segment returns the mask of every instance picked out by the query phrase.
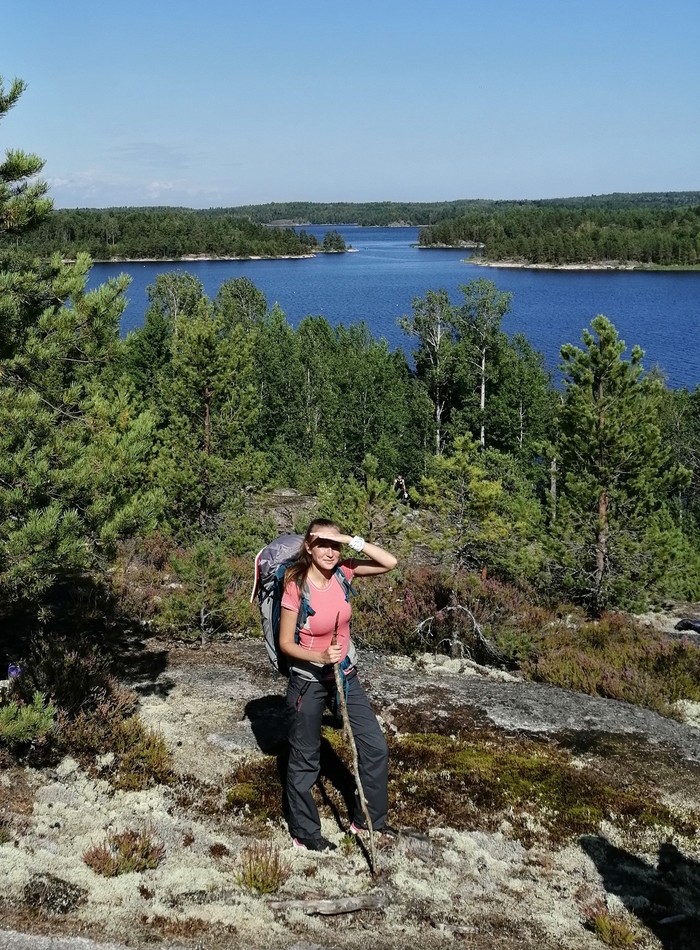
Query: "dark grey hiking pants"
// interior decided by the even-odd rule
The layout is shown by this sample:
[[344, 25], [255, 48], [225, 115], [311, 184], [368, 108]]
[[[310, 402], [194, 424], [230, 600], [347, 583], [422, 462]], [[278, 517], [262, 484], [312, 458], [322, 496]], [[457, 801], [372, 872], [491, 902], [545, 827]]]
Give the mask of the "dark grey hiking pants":
[[[289, 744], [290, 748], [287, 776], [287, 791], [290, 833], [297, 838], [317, 838], [320, 834], [320, 817], [311, 791], [319, 776], [322, 719], [325, 705], [335, 697], [335, 683], [304, 680], [292, 673], [287, 692], [287, 710], [289, 718]], [[358, 752], [360, 775], [373, 827], [380, 830], [386, 822], [388, 806], [387, 788], [388, 768], [388, 750], [386, 741], [357, 675], [353, 675], [348, 681], [347, 704], [349, 717]], [[355, 798], [355, 818], [361, 825], [365, 823], [357, 792]]]

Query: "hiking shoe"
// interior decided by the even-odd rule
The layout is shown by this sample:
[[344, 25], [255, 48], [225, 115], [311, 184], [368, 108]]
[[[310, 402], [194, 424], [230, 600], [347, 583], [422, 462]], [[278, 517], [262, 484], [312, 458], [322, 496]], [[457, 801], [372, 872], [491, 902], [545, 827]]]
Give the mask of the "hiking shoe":
[[293, 844], [295, 848], [304, 849], [316, 852], [326, 852], [336, 850], [336, 845], [325, 838], [320, 836], [316, 838], [300, 838], [294, 837]]
[[[386, 825], [380, 829], [373, 829], [374, 835], [383, 841], [388, 841], [395, 840], [399, 834], [398, 830], [390, 826]], [[369, 837], [369, 829], [353, 821], [350, 826], [350, 833], [357, 836], [365, 837]]]

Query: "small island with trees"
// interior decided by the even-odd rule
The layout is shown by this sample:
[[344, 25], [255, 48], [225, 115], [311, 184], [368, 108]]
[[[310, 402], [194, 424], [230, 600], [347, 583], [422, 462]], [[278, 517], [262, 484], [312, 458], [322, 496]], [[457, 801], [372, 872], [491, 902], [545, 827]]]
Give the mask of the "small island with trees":
[[80, 253], [88, 253], [94, 261], [226, 259], [311, 257], [319, 253], [341, 253], [347, 250], [342, 236], [335, 230], [326, 231], [322, 241], [304, 229], [256, 222], [233, 209], [196, 210], [184, 208], [154, 207], [55, 210], [32, 232], [15, 237], [14, 246], [32, 255], [47, 257], [57, 251], [66, 260], [75, 260]]
[[525, 206], [504, 205], [487, 210], [475, 210], [422, 229], [420, 236], [420, 247], [470, 247], [479, 250], [472, 262], [488, 265], [578, 267], [618, 267], [628, 269], [694, 269], [700, 266], [700, 204], [670, 207], [611, 202], [607, 207], [588, 202], [576, 207], [572, 204], [536, 203]]

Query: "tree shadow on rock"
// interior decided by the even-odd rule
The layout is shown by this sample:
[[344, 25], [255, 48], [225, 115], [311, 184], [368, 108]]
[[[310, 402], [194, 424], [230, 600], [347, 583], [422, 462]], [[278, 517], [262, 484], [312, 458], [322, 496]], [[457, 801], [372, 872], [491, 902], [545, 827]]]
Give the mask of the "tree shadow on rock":
[[[322, 738], [321, 747], [321, 767], [319, 784], [323, 803], [331, 810], [338, 827], [345, 828], [355, 812], [355, 796], [356, 788], [354, 776], [339, 756], [334, 747], [326, 738]], [[334, 716], [329, 716], [324, 719], [324, 724], [331, 726], [336, 729], [343, 729]], [[339, 796], [345, 811], [345, 817], [340, 814], [340, 803]], [[334, 796], [333, 789], [338, 794]]]
[[[263, 754], [276, 756], [282, 791], [282, 804], [284, 816], [288, 818], [288, 806], [286, 798], [286, 785], [289, 750], [287, 739], [288, 725], [285, 696], [268, 695], [249, 701], [245, 707], [244, 716], [248, 719], [259, 749]], [[347, 822], [340, 814], [340, 800], [344, 805], [348, 815], [352, 815], [355, 789], [354, 778], [329, 741], [322, 737], [321, 743], [320, 775], [317, 785], [323, 805], [330, 810], [339, 827], [343, 827]], [[324, 717], [324, 725], [339, 725], [336, 718], [329, 716]]]
[[582, 848], [596, 864], [606, 890], [619, 898], [627, 909], [636, 916], [657, 938], [665, 950], [698, 950], [700, 944], [700, 863], [683, 855], [675, 845], [667, 842], [660, 846], [657, 867], [626, 851], [616, 847], [599, 834], [580, 838]]
[[244, 716], [250, 723], [253, 734], [261, 752], [266, 755], [278, 755], [285, 751], [287, 743], [287, 734], [288, 730], [285, 697], [281, 695], [270, 694], [250, 701], [245, 705]]
[[99, 664], [105, 672], [130, 685], [141, 694], [163, 691], [163, 685], [157, 682], [167, 664], [167, 651], [148, 649], [142, 626], [124, 612], [115, 597], [100, 580], [89, 576], [81, 576], [54, 585], [45, 618], [39, 623], [35, 612], [26, 605], [17, 605], [0, 619], [6, 631], [0, 646], [0, 675], [10, 662], [18, 663], [33, 680], [40, 691], [50, 693], [62, 675], [61, 667], [67, 664], [75, 667], [77, 658]]

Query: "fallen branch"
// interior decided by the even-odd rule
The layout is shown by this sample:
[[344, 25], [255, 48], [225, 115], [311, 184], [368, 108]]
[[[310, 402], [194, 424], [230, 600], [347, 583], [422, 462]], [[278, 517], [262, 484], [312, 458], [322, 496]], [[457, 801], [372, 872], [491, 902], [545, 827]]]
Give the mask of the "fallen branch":
[[[462, 605], [458, 604], [443, 608], [439, 613], [444, 614], [452, 612], [464, 612], [470, 619], [472, 624], [475, 643], [474, 655], [461, 639], [443, 638], [439, 645], [447, 642], [452, 650], [455, 644], [459, 646], [463, 659], [467, 657], [476, 661], [484, 659], [489, 663], [499, 666], [507, 665], [506, 658], [497, 651], [485, 636], [472, 611]], [[432, 637], [432, 627], [437, 615], [433, 615], [422, 620], [415, 628], [415, 635], [424, 640]]]
[[272, 900], [267, 905], [273, 910], [277, 911], [298, 910], [308, 915], [334, 915], [355, 912], [363, 910], [377, 910], [386, 906], [389, 902], [388, 896], [382, 893], [377, 894], [331, 899], [303, 900], [294, 899], [286, 900]]

